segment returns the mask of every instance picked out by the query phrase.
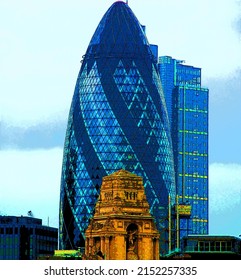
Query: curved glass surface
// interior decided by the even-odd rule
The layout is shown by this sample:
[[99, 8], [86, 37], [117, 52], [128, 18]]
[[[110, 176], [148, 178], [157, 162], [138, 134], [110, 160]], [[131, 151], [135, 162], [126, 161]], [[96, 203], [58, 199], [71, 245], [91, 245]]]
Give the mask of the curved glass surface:
[[92, 216], [97, 198], [99, 194], [102, 178], [120, 169], [125, 169], [143, 177], [147, 198], [159, 229], [165, 226], [162, 221], [167, 213], [169, 194], [173, 203], [175, 199], [175, 183], [172, 150], [167, 112], [157, 68], [156, 63], [145, 35], [140, 24], [128, 5], [122, 2], [115, 2], [103, 17], [92, 38], [83, 61], [78, 77], [69, 115], [64, 151], [61, 186], [60, 207], [60, 245], [61, 249], [75, 248], [84, 245], [84, 233]]

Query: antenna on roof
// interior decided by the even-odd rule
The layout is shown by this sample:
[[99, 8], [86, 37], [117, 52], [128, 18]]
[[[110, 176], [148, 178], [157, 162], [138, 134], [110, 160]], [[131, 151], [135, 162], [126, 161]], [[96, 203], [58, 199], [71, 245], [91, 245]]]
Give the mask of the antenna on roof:
[[33, 212], [31, 210], [27, 212], [28, 217], [34, 217]]
[[126, 0], [126, 4], [128, 5], [128, 0]]

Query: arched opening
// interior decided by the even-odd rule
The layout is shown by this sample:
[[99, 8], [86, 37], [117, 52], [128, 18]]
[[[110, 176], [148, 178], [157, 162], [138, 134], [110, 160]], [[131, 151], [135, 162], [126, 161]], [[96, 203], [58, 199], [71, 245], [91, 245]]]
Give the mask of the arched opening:
[[136, 224], [132, 223], [127, 227], [126, 232], [127, 232], [126, 245], [126, 253], [127, 259], [138, 259], [138, 239], [137, 241], [138, 233], [138, 227]]

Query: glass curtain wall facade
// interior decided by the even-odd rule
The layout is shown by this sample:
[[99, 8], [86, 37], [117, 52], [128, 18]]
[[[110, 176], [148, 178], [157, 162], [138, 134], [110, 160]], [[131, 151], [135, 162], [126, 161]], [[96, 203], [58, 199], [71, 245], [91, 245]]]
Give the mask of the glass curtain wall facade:
[[173, 145], [175, 169], [177, 188], [178, 203], [182, 205], [191, 205], [191, 215], [180, 216], [180, 238], [189, 234], [208, 234], [208, 96], [209, 90], [201, 87], [201, 69], [192, 66], [184, 65], [182, 61], [174, 59], [168, 56], [159, 57], [159, 63], [158, 65], [164, 93], [166, 99], [169, 117], [171, 125], [171, 130]]
[[166, 106], [156, 63], [156, 59], [153, 55], [146, 37], [140, 24], [128, 5], [120, 1], [114, 3], [105, 14], [98, 26], [87, 49], [78, 77], [70, 110], [66, 135], [63, 160], [60, 201], [60, 249], [67, 249], [84, 246], [84, 234], [94, 210], [103, 177], [121, 169], [125, 169], [143, 177], [147, 198], [158, 227], [163, 232], [162, 239], [164, 248], [168, 241], [166, 230], [167, 225], [166, 218], [168, 214], [168, 197], [174, 205], [176, 192], [173, 155], [170, 130]]

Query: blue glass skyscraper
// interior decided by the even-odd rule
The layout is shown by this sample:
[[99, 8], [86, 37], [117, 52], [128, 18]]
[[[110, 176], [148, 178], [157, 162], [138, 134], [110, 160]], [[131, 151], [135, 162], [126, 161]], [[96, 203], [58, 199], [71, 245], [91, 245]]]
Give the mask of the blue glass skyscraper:
[[61, 185], [60, 204], [60, 248], [65, 249], [78, 247], [84, 245], [84, 233], [92, 216], [102, 181], [102, 177], [120, 169], [125, 169], [143, 177], [147, 198], [158, 228], [162, 233], [164, 248], [167, 242], [165, 230], [167, 226], [166, 217], [168, 213], [168, 198], [174, 205], [176, 193], [173, 156], [170, 130], [166, 106], [161, 86], [156, 60], [152, 52], [142, 27], [128, 5], [118, 0], [108, 10], [99, 24], [92, 38], [84, 57], [77, 81], [69, 115], [64, 150]]
[[201, 69], [192, 66], [186, 65], [181, 61], [168, 56], [159, 57], [159, 63], [158, 65], [165, 97], [167, 105], [169, 118], [171, 125], [171, 130], [173, 145], [175, 169], [178, 201], [180, 205], [191, 205], [191, 215], [180, 216], [180, 238], [189, 234], [208, 234], [208, 93], [208, 89], [201, 87]]

